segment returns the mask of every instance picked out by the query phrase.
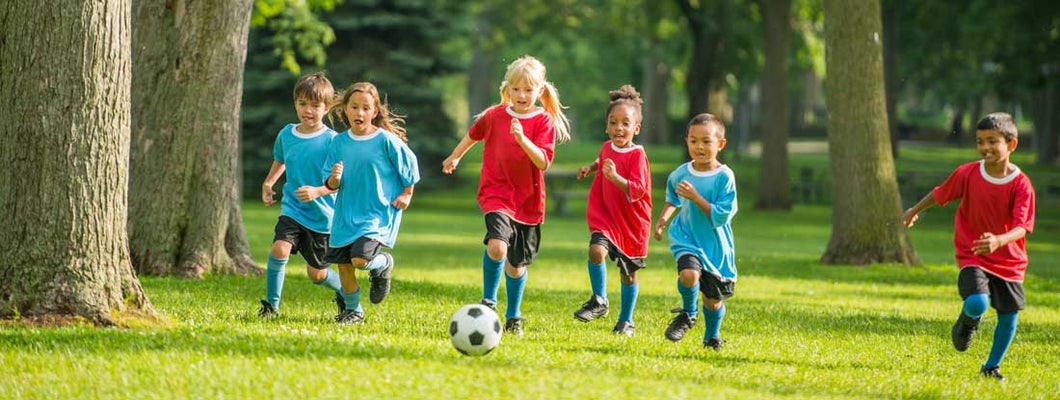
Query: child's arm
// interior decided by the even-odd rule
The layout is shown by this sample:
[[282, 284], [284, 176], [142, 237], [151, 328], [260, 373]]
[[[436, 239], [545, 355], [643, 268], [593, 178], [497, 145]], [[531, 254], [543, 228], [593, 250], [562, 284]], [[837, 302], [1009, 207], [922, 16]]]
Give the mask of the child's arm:
[[457, 145], [449, 156], [443, 161], [442, 172], [446, 174], [450, 174], [455, 170], [463, 156], [464, 156], [477, 141], [466, 134]]
[[337, 192], [337, 190], [331, 190], [323, 186], [310, 186], [306, 185], [298, 188], [295, 192], [296, 197], [303, 202], [309, 202], [319, 197]]
[[676, 187], [676, 192], [679, 196], [687, 198], [699, 208], [703, 213], [709, 217], [711, 214], [711, 205], [695, 188], [692, 184], [686, 181], [681, 181]]
[[923, 211], [931, 207], [938, 205], [934, 197], [934, 192], [930, 192], [920, 200], [920, 201], [910, 208], [904, 211], [901, 217], [901, 223], [908, 228], [913, 226], [918, 219], [918, 214]]
[[629, 192], [629, 180], [617, 173], [614, 161], [610, 159], [605, 159], [601, 164], [600, 170], [604, 177], [617, 186], [624, 192]]
[[579, 180], [586, 178], [589, 174], [598, 169], [599, 163], [599, 158], [597, 158], [590, 165], [579, 168], [576, 178]]
[[670, 219], [678, 208], [674, 204], [666, 203], [660, 213], [657, 219], [656, 225], [654, 229], [654, 237], [657, 241], [662, 239], [662, 232], [665, 228]]
[[267, 206], [271, 206], [275, 204], [274, 196], [275, 194], [273, 187], [278, 179], [285, 171], [285, 164], [275, 161], [274, 161], [263, 183], [262, 190], [262, 197], [263, 203]]
[[405, 187], [403, 191], [391, 204], [396, 208], [403, 210], [407, 209], [411, 201], [414, 189], [414, 184], [409, 186]]
[[331, 169], [331, 173], [325, 181], [324, 185], [326, 189], [331, 190], [337, 191], [340, 185], [341, 179], [343, 172], [343, 163], [340, 161], [333, 165]]
[[982, 255], [991, 253], [1001, 247], [1026, 236], [1027, 232], [1025, 228], [1021, 227], [1015, 227], [1004, 234], [998, 235], [988, 232], [982, 234], [979, 239], [975, 241], [972, 250], [977, 255]]
[[510, 133], [514, 136], [516, 141], [527, 155], [536, 168], [542, 170], [546, 170], [549, 166], [549, 162], [543, 150], [525, 136], [523, 130], [522, 125], [517, 118], [512, 118], [511, 122]]

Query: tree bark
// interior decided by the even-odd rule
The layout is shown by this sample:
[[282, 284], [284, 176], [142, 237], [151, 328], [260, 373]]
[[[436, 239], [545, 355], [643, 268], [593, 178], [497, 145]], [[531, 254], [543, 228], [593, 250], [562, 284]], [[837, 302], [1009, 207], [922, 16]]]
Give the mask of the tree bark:
[[670, 124], [668, 111], [669, 107], [669, 85], [671, 68], [665, 63], [656, 57], [650, 55], [642, 59], [642, 63], [645, 77], [643, 91], [643, 118], [641, 130], [642, 142], [649, 144], [666, 144], [670, 142]]
[[250, 258], [240, 214], [238, 154], [239, 124], [243, 74], [252, 1], [197, 2], [174, 0], [134, 2], [132, 98], [132, 146], [130, 186], [129, 240], [133, 264], [140, 273], [200, 278], [206, 272], [222, 274], [244, 274], [260, 271]]
[[755, 205], [755, 209], [790, 210], [792, 205], [789, 172], [789, 155], [787, 149], [790, 126], [787, 86], [791, 29], [790, 22], [791, 0], [760, 0], [763, 17], [764, 36], [763, 111], [764, 117], [762, 139], [761, 174], [758, 199]]
[[1045, 84], [1033, 94], [1036, 106], [1031, 107], [1032, 118], [1035, 126], [1035, 147], [1037, 151], [1037, 164], [1045, 166], [1060, 166], [1060, 116], [1056, 111], [1060, 106], [1060, 79], [1054, 71], [1046, 75]]
[[[712, 90], [716, 89], [722, 70], [721, 56], [724, 46], [724, 41], [722, 35], [728, 24], [724, 10], [724, 5], [716, 6], [718, 12], [712, 15], [703, 3], [693, 6], [689, 0], [677, 0], [692, 34], [692, 59], [687, 72], [686, 92], [689, 104], [688, 115], [689, 119], [697, 114], [711, 111], [710, 99]], [[712, 16], [710, 25], [707, 23], [708, 15]]]
[[827, 264], [852, 264], [859, 265], [888, 262], [919, 265], [919, 259], [906, 231], [899, 223], [901, 208], [889, 138], [884, 88], [881, 42], [881, 26], [879, 0], [826, 0], [824, 4], [826, 35], [826, 64], [829, 80], [826, 86], [829, 113], [828, 124], [830, 167], [833, 178], [832, 235], [821, 261]]
[[897, 159], [899, 155], [900, 133], [898, 129], [897, 98], [901, 85], [899, 81], [898, 71], [899, 17], [898, 0], [884, 0], [882, 4], [882, 18], [884, 43], [883, 50], [888, 129], [890, 134], [893, 158]]
[[127, 163], [129, 148], [130, 61], [130, 10], [127, 2], [115, 0], [88, 1], [58, 0], [45, 2], [11, 2], [0, 9], [0, 112], [0, 186], [0, 209], [7, 220], [0, 234], [0, 317], [39, 318], [51, 322], [83, 318], [100, 326], [121, 325], [130, 318], [149, 317], [155, 314], [130, 264], [126, 230]]
[[471, 41], [472, 45], [470, 62], [468, 70], [467, 92], [468, 100], [468, 116], [467, 125], [460, 131], [465, 131], [473, 122], [473, 117], [483, 111], [491, 105], [491, 98], [497, 91], [497, 86], [493, 85], [500, 80], [494, 78], [497, 73], [497, 51], [492, 23], [495, 18], [495, 7], [492, 2], [487, 2], [480, 14], [476, 18], [476, 34], [472, 36]]

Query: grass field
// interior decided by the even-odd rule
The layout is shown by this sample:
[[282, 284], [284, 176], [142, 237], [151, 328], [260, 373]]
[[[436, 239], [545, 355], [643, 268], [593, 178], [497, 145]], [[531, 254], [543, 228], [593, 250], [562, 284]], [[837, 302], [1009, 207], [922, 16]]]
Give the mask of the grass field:
[[[519, 398], [727, 398], [731, 399], [904, 398], [1055, 398], [1060, 390], [1060, 216], [1055, 208], [1039, 209], [1037, 229], [1028, 242], [1031, 264], [1026, 285], [1028, 308], [1020, 314], [1019, 331], [1001, 369], [1009, 381], [1002, 385], [976, 376], [988, 353], [996, 315], [990, 310], [971, 349], [961, 354], [950, 347], [949, 330], [959, 309], [950, 233], [954, 206], [929, 211], [911, 234], [925, 266], [828, 266], [817, 263], [830, 236], [830, 209], [825, 206], [798, 206], [790, 213], [753, 211], [755, 164], [750, 160], [733, 164], [741, 185], [740, 211], [734, 222], [740, 278], [721, 331], [727, 345], [720, 353], [701, 348], [702, 322], [681, 343], [669, 343], [662, 334], [678, 301], [674, 269], [665, 244], [653, 241], [635, 315], [636, 337], [612, 336], [619, 296], [617, 271], [609, 265], [608, 286], [615, 308], [606, 320], [580, 324], [570, 314], [590, 295], [585, 263], [588, 236], [582, 216], [550, 217], [543, 227], [542, 253], [530, 270], [523, 312], [528, 319], [524, 338], [503, 338], [499, 348], [483, 358], [464, 357], [450, 347], [446, 331], [449, 314], [481, 297], [482, 222], [470, 187], [416, 195], [394, 250], [397, 261], [393, 294], [380, 305], [365, 304], [367, 323], [349, 328], [334, 325], [332, 295], [308, 282], [297, 255], [289, 265], [280, 318], [264, 321], [256, 318], [257, 300], [264, 297], [264, 277], [208, 277], [201, 281], [145, 277], [140, 278], [155, 308], [169, 318], [168, 327], [102, 329], [80, 326], [52, 329], [30, 328], [8, 323], [0, 327], [0, 398]], [[249, 201], [243, 210], [255, 258], [263, 265], [277, 211]], [[975, 155], [972, 150], [909, 149], [909, 157], [924, 157], [946, 170]], [[558, 157], [571, 167], [592, 160], [596, 145], [562, 147]], [[649, 153], [656, 168], [669, 169], [681, 156], [671, 148]], [[797, 155], [793, 163], [809, 163], [820, 155]], [[469, 161], [461, 172], [472, 176], [477, 168]], [[925, 167], [914, 159], [902, 159], [898, 164]]]

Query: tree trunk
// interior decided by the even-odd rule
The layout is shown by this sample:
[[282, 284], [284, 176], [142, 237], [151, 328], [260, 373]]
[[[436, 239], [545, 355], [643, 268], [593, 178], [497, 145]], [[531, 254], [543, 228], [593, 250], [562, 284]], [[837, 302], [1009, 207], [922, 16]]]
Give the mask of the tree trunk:
[[790, 210], [792, 206], [787, 148], [790, 126], [787, 83], [789, 62], [791, 0], [763, 0], [760, 1], [763, 17], [764, 36], [763, 107], [764, 120], [763, 124], [760, 187], [755, 209]]
[[671, 67], [654, 56], [650, 55], [642, 59], [642, 63], [645, 76], [643, 91], [643, 118], [641, 130], [642, 142], [648, 144], [666, 144], [670, 142], [670, 123], [668, 111], [669, 105], [669, 86]]
[[[725, 42], [722, 35], [729, 30], [726, 9], [729, 5], [718, 2], [714, 4], [699, 3], [695, 6], [688, 0], [676, 0], [688, 24], [692, 37], [692, 59], [686, 74], [686, 92], [688, 103], [687, 120], [700, 113], [712, 112], [724, 120], [724, 116], [714, 111], [719, 105], [711, 103], [712, 97], [717, 96], [718, 91], [725, 88], [721, 75], [723, 71], [721, 56], [724, 50]], [[690, 160], [688, 152], [684, 151], [684, 160]], [[715, 6], [713, 10], [707, 9], [711, 5]]]
[[498, 89], [494, 84], [500, 80], [494, 78], [497, 73], [497, 47], [495, 43], [494, 32], [491, 21], [495, 19], [494, 12], [496, 7], [491, 3], [487, 3], [481, 13], [476, 18], [476, 34], [472, 36], [471, 60], [468, 69], [467, 93], [468, 99], [468, 117], [467, 126], [463, 127], [463, 132], [474, 122], [471, 118], [484, 110], [492, 104], [491, 99]]
[[892, 157], [897, 159], [899, 155], [900, 134], [898, 129], [897, 106], [897, 98], [901, 85], [899, 81], [898, 74], [899, 15], [898, 0], [883, 0], [882, 19], [884, 38], [883, 50], [888, 129], [891, 140], [892, 152]]
[[197, 2], [173, 1], [135, 1], [133, 8], [133, 24], [132, 143], [130, 186], [129, 240], [133, 264], [142, 274], [200, 277], [206, 272], [246, 274], [260, 271], [250, 258], [240, 214], [238, 154], [239, 116], [249, 23], [252, 1]]
[[882, 54], [880, 37], [881, 27], [879, 0], [826, 0], [824, 4], [826, 31], [826, 65], [829, 80], [826, 85], [830, 163], [833, 184], [832, 235], [821, 261], [827, 264], [852, 264], [859, 265], [888, 262], [919, 265], [919, 260], [906, 229], [899, 224], [901, 209], [893, 159], [891, 155], [884, 90]]
[[11, 2], [0, 9], [0, 108], [0, 182], [0, 209], [7, 220], [0, 234], [0, 317], [38, 318], [51, 322], [83, 318], [100, 326], [120, 325], [129, 318], [149, 317], [155, 314], [130, 264], [126, 228], [127, 163], [129, 148], [130, 61], [130, 11], [127, 1], [45, 1]]
[[1037, 164], [1047, 166], [1060, 166], [1060, 117], [1060, 113], [1056, 112], [1060, 107], [1060, 86], [1056, 72], [1046, 76], [1044, 87], [1035, 91], [1034, 95], [1036, 106], [1031, 108], [1035, 129], [1035, 147], [1037, 151]]

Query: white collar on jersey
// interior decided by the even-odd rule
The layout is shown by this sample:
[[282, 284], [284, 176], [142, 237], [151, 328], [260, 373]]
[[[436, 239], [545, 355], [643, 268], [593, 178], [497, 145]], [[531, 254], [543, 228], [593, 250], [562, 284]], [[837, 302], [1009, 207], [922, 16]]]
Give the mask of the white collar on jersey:
[[610, 144], [613, 151], [620, 153], [625, 153], [630, 152], [642, 146], [635, 144], [631, 145], [624, 148], [620, 148], [615, 145], [613, 141]]
[[544, 112], [543, 108], [539, 107], [535, 107], [531, 112], [527, 113], [519, 113], [514, 111], [511, 106], [504, 108], [508, 114], [513, 117], [523, 119], [530, 118], [538, 115]]
[[728, 169], [727, 165], [722, 164], [720, 167], [710, 171], [701, 171], [695, 170], [692, 166], [692, 162], [687, 162], [687, 169], [691, 175], [699, 177], [706, 177], [713, 176], [720, 173]]
[[291, 130], [294, 136], [301, 139], [310, 139], [318, 136], [323, 133], [328, 129], [327, 126], [324, 126], [320, 129], [314, 132], [308, 133], [302, 133], [297, 130], [297, 127], [302, 125], [297, 123]]
[[982, 177], [988, 182], [997, 185], [1005, 184], [1010, 182], [1016, 178], [1021, 172], [1020, 168], [1014, 164], [1010, 164], [1013, 168], [1013, 172], [1006, 176], [1001, 178], [996, 178], [988, 174], [985, 168], [985, 160], [980, 160], [980, 167], [979, 169]]
[[365, 141], [373, 139], [384, 131], [382, 128], [377, 127], [376, 131], [370, 134], [366, 135], [353, 135], [352, 130], [347, 130], [346, 133], [352, 140], [359, 141]]

